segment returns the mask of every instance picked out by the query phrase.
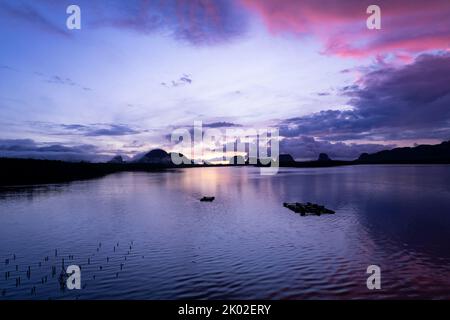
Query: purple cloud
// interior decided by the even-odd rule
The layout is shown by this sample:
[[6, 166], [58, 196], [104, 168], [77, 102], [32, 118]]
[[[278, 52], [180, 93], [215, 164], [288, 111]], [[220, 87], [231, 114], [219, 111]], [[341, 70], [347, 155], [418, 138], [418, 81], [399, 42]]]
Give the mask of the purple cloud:
[[97, 26], [112, 26], [116, 28], [132, 30], [144, 34], [159, 32], [172, 35], [176, 39], [183, 40], [196, 45], [220, 43], [231, 39], [245, 32], [247, 23], [246, 14], [236, 1], [222, 0], [139, 0], [119, 1], [108, 2], [108, 11], [101, 10], [98, 6], [103, 6], [103, 4], [91, 3], [87, 4], [95, 7], [99, 17], [92, 23]]
[[17, 158], [47, 159], [51, 160], [74, 161], [106, 161], [111, 156], [102, 154], [100, 150], [95, 146], [91, 145], [76, 145], [70, 146], [52, 143], [38, 143], [30, 139], [10, 139], [8, 140], [0, 140], [0, 157]]
[[304, 135], [316, 136], [323, 140], [338, 141], [366, 139], [380, 140], [415, 139], [448, 139], [450, 135], [450, 53], [426, 54], [419, 56], [413, 63], [402, 66], [383, 66], [375, 70], [369, 71], [355, 84], [342, 89], [342, 95], [349, 97], [349, 104], [354, 108], [350, 110], [329, 110], [300, 117], [288, 119], [282, 122], [280, 132], [282, 136], [293, 137]]
[[76, 124], [64, 125], [59, 126], [63, 129], [75, 134], [78, 134], [86, 136], [119, 136], [132, 135], [140, 133], [141, 131], [133, 129], [126, 125], [122, 124], [102, 124], [82, 125]]
[[2, 1], [0, 4], [0, 16], [5, 15], [9, 16], [16, 20], [23, 21], [27, 23], [37, 27], [47, 32], [65, 37], [69, 37], [70, 33], [65, 29], [65, 24], [63, 23], [59, 25], [52, 20], [49, 16], [42, 13], [45, 10], [39, 10], [35, 4], [28, 3], [24, 3], [21, 1]]
[[39, 129], [48, 133], [58, 135], [76, 135], [89, 137], [100, 136], [126, 136], [133, 135], [145, 132], [145, 130], [140, 130], [134, 129], [127, 125], [123, 124], [108, 124], [104, 123], [86, 124], [60, 124], [44, 122], [30, 122], [31, 126]]
[[203, 124], [202, 126], [208, 128], [225, 128], [238, 127], [242, 127], [242, 125], [234, 123], [223, 121], [221, 122], [215, 122], [207, 124]]
[[[171, 36], [176, 39], [196, 45], [214, 44], [230, 40], [244, 33], [246, 29], [248, 12], [244, 11], [239, 2], [227, 0], [130, 0], [124, 1], [120, 0], [102, 1], [79, 0], [75, 3], [82, 9], [83, 17], [83, 28], [112, 27], [124, 30], [128, 30], [143, 34], [151, 34], [156, 32]], [[39, 1], [15, 1], [5, 0], [0, 3], [0, 17], [4, 15], [29, 24], [47, 32], [63, 36], [72, 36], [65, 26], [65, 9], [72, 3], [68, 1], [43, 0]]]

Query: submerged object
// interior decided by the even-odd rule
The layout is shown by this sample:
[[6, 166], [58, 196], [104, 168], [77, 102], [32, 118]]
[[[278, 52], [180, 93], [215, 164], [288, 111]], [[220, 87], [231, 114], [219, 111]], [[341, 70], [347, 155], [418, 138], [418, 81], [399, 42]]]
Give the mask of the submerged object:
[[199, 200], [202, 202], [211, 202], [215, 200], [215, 197], [209, 197], [205, 196]]
[[303, 203], [295, 202], [297, 203], [283, 203], [283, 206], [295, 212], [295, 213], [299, 213], [301, 216], [305, 216], [307, 214], [321, 215], [322, 214], [333, 214], [336, 212], [325, 207], [326, 206], [310, 203], [311, 202]]

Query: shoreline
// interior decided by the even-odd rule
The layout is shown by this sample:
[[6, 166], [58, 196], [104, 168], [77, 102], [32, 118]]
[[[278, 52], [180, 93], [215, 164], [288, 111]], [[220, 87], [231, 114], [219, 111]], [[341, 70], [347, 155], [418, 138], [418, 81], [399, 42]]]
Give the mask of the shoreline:
[[[109, 163], [69, 162], [54, 160], [44, 160], [12, 158], [0, 158], [0, 187], [28, 186], [30, 185], [60, 183], [93, 179], [103, 177], [110, 174], [122, 172], [159, 172], [171, 169], [202, 168], [221, 167], [262, 167], [259, 165], [244, 164], [240, 165], [226, 164], [213, 164], [171, 165], [135, 163], [123, 163], [119, 164]], [[280, 163], [279, 168], [322, 168], [359, 165], [448, 165], [450, 161], [385, 161], [381, 162], [351, 161], [345, 161], [331, 160], [329, 161], [316, 161], [296, 162]]]

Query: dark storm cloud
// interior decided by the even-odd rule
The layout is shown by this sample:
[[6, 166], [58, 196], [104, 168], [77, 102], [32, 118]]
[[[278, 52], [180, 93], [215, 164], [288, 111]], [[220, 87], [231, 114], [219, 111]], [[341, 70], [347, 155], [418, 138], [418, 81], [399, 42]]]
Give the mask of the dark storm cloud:
[[323, 111], [309, 115], [285, 120], [280, 125], [280, 135], [288, 137], [294, 137], [304, 135], [309, 135], [332, 141], [339, 141], [363, 139], [385, 140], [402, 139], [421, 139], [425, 138], [448, 139], [450, 135], [450, 53], [442, 53], [433, 55], [425, 54], [420, 56], [411, 64], [398, 67], [384, 66], [368, 72], [355, 84], [342, 89], [342, 94], [350, 98], [348, 104], [352, 106], [353, 110], [331, 110]]

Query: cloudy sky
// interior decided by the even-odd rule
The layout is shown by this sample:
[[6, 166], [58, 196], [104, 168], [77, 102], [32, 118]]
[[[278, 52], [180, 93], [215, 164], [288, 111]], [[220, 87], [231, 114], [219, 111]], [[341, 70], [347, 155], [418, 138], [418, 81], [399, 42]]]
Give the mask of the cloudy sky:
[[[175, 128], [192, 127], [195, 120], [215, 128], [238, 127], [247, 128], [278, 127], [282, 136], [281, 150], [301, 159], [315, 158], [322, 151], [335, 158], [354, 158], [363, 152], [372, 152], [395, 146], [409, 146], [418, 143], [437, 143], [450, 138], [450, 2], [446, 0], [344, 0], [85, 0], [27, 0], [0, 0], [0, 156], [19, 156], [58, 159], [102, 160], [118, 153], [131, 157], [157, 147], [175, 150], [167, 137]], [[382, 30], [370, 30], [366, 28], [367, 6], [376, 3], [381, 7]], [[66, 9], [71, 3], [81, 7], [81, 30], [68, 30]]]

